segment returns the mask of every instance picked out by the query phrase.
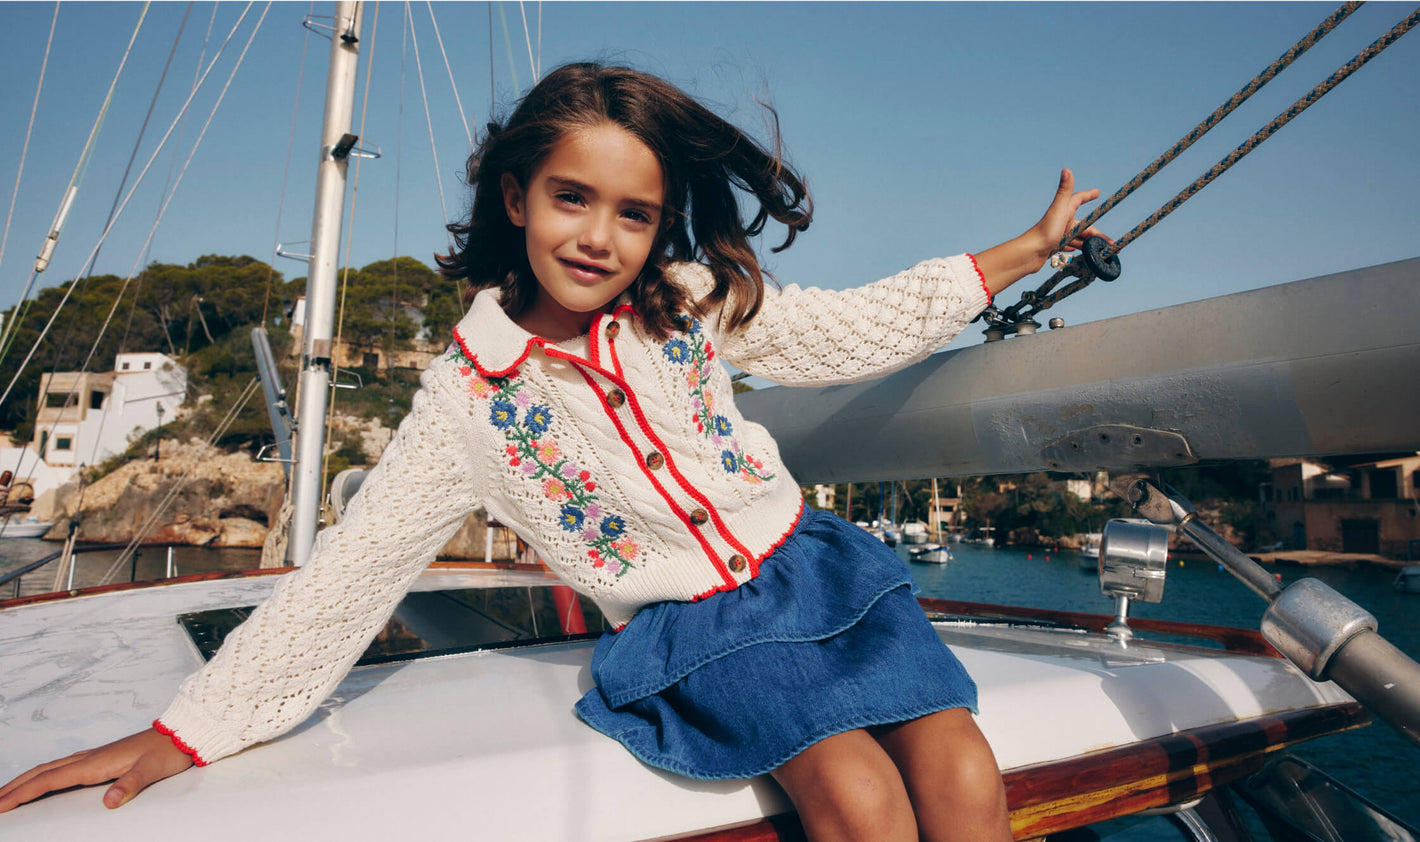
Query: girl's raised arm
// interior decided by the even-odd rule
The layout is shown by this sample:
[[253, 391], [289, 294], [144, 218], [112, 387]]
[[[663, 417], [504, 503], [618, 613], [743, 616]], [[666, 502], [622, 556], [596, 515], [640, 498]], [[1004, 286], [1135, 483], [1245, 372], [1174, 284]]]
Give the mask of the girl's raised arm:
[[[927, 260], [882, 281], [842, 291], [792, 285], [765, 290], [762, 310], [748, 326], [720, 338], [723, 358], [747, 372], [785, 385], [821, 385], [854, 382], [882, 376], [921, 360], [954, 338], [1003, 288], [1042, 268], [1070, 226], [1080, 206], [1098, 196], [1098, 191], [1075, 192], [1072, 172], [1064, 170], [1056, 193], [1042, 218], [1019, 236], [977, 254]], [[708, 268], [688, 265], [681, 279], [692, 295], [701, 295], [711, 282]], [[1069, 247], [1077, 248], [1085, 235], [1099, 235], [1093, 228], [1073, 239]]]

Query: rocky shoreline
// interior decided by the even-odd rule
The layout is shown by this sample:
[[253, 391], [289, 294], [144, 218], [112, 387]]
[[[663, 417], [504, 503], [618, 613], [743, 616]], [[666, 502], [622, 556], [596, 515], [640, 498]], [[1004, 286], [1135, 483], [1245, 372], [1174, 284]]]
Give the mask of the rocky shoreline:
[[[139, 459], [125, 464], [86, 487], [73, 482], [36, 501], [30, 512], [41, 520], [55, 522], [44, 538], [62, 541], [69, 533], [71, 521], [78, 524], [77, 540], [88, 543], [128, 543], [138, 536], [143, 544], [173, 544], [220, 548], [262, 548], [272, 527], [278, 523], [287, 484], [280, 463], [254, 461], [248, 453], [226, 453], [199, 440], [164, 447], [161, 460]], [[486, 521], [482, 512], [475, 513], [438, 556], [442, 559], [484, 558]]]

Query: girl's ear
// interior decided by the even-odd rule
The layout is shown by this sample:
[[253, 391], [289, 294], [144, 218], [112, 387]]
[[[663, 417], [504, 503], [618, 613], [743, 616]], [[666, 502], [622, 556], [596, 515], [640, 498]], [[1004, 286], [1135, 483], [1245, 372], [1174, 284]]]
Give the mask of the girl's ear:
[[503, 172], [500, 181], [505, 209], [511, 223], [517, 227], [525, 227], [525, 195], [515, 176], [509, 172]]

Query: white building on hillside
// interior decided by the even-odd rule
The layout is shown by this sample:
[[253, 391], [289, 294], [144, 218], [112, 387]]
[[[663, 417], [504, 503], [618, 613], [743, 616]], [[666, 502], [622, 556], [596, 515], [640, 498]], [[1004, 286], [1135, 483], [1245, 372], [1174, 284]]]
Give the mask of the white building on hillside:
[[25, 447], [0, 449], [0, 470], [13, 471], [16, 486], [30, 484], [36, 499], [73, 478], [81, 465], [92, 466], [126, 450], [133, 439], [157, 427], [163, 420], [172, 421], [186, 396], [187, 372], [173, 359], [162, 353], [126, 353], [117, 355], [113, 372], [63, 372], [42, 375], [34, 438]]

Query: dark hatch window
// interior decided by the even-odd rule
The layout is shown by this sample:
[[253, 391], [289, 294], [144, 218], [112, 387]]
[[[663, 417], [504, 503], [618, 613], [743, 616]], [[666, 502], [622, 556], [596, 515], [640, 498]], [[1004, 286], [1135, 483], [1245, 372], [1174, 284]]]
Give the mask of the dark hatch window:
[[[609, 627], [594, 604], [559, 585], [572, 600], [569, 619], [580, 611], [587, 632], [568, 632], [576, 624], [567, 622], [555, 603], [553, 587], [490, 588], [407, 593], [389, 621], [358, 660], [356, 666], [392, 662], [448, 654], [581, 639], [594, 639]], [[206, 661], [211, 659], [229, 633], [248, 617], [255, 608], [250, 606], [182, 614], [178, 619]]]

